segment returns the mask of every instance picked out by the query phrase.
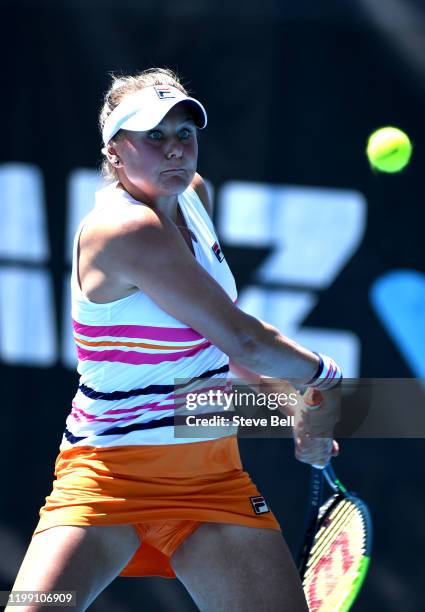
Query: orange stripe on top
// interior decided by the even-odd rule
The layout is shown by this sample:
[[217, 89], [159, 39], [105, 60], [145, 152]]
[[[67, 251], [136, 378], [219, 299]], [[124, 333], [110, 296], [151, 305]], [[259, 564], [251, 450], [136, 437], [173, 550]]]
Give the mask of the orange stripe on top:
[[197, 344], [193, 345], [155, 345], [139, 342], [108, 341], [103, 341], [93, 342], [81, 339], [76, 337], [75, 340], [79, 343], [88, 346], [118, 346], [135, 347], [153, 349], [162, 349], [183, 350], [187, 349], [196, 348]]

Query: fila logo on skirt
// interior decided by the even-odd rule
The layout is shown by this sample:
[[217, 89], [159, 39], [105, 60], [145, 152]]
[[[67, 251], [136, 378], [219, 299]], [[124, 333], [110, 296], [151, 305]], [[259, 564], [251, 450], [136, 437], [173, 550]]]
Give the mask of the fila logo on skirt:
[[265, 500], [263, 496], [256, 496], [254, 497], [250, 497], [250, 500], [252, 504], [255, 513], [258, 514], [270, 512], [270, 509], [269, 509]]
[[217, 241], [213, 244], [212, 249], [215, 255], [220, 263], [224, 260], [224, 255], [223, 255], [220, 247]]

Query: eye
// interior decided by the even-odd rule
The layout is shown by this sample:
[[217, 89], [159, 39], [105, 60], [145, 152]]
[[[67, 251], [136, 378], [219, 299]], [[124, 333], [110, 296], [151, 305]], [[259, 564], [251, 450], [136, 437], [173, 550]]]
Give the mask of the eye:
[[192, 130], [188, 128], [184, 128], [179, 131], [179, 135], [180, 139], [185, 140], [186, 140], [190, 138], [192, 134]]
[[163, 135], [161, 131], [156, 129], [148, 132], [148, 138], [154, 140], [158, 140], [162, 139]]

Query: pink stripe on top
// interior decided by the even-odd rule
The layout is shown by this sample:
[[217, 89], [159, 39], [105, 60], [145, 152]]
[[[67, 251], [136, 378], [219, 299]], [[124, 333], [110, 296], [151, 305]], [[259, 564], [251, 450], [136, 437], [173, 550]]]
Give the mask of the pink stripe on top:
[[[124, 417], [120, 416], [119, 417], [111, 418], [100, 416], [90, 414], [81, 409], [76, 406], [75, 401], [72, 404], [73, 411], [72, 409], [71, 415], [77, 420], [81, 420], [83, 416], [86, 422], [105, 422], [114, 423], [123, 422], [131, 420], [138, 418], [147, 412], [150, 411], [144, 407], [138, 407], [139, 410], [143, 410], [138, 414], [133, 413], [129, 416]], [[160, 409], [163, 411], [169, 411], [171, 406], [165, 406]], [[172, 409], [177, 408], [183, 405], [183, 403], [179, 404], [171, 405]]]
[[73, 320], [73, 327], [75, 332], [86, 336], [93, 337], [107, 336], [159, 340], [177, 342], [194, 341], [204, 338], [200, 334], [191, 328], [176, 328], [158, 327], [135, 325], [117, 325], [107, 326], [85, 325]]

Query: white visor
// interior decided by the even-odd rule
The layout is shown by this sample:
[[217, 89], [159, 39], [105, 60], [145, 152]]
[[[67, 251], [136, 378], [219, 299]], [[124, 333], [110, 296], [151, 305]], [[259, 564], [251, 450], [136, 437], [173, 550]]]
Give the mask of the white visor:
[[204, 128], [207, 124], [207, 115], [204, 107], [199, 101], [186, 95], [178, 89], [172, 86], [155, 85], [147, 87], [125, 97], [123, 101], [110, 113], [105, 122], [102, 132], [103, 141], [105, 146], [115, 134], [121, 129], [133, 131], [147, 131], [157, 126], [168, 112], [177, 104], [183, 102], [190, 106], [195, 124], [199, 128]]

